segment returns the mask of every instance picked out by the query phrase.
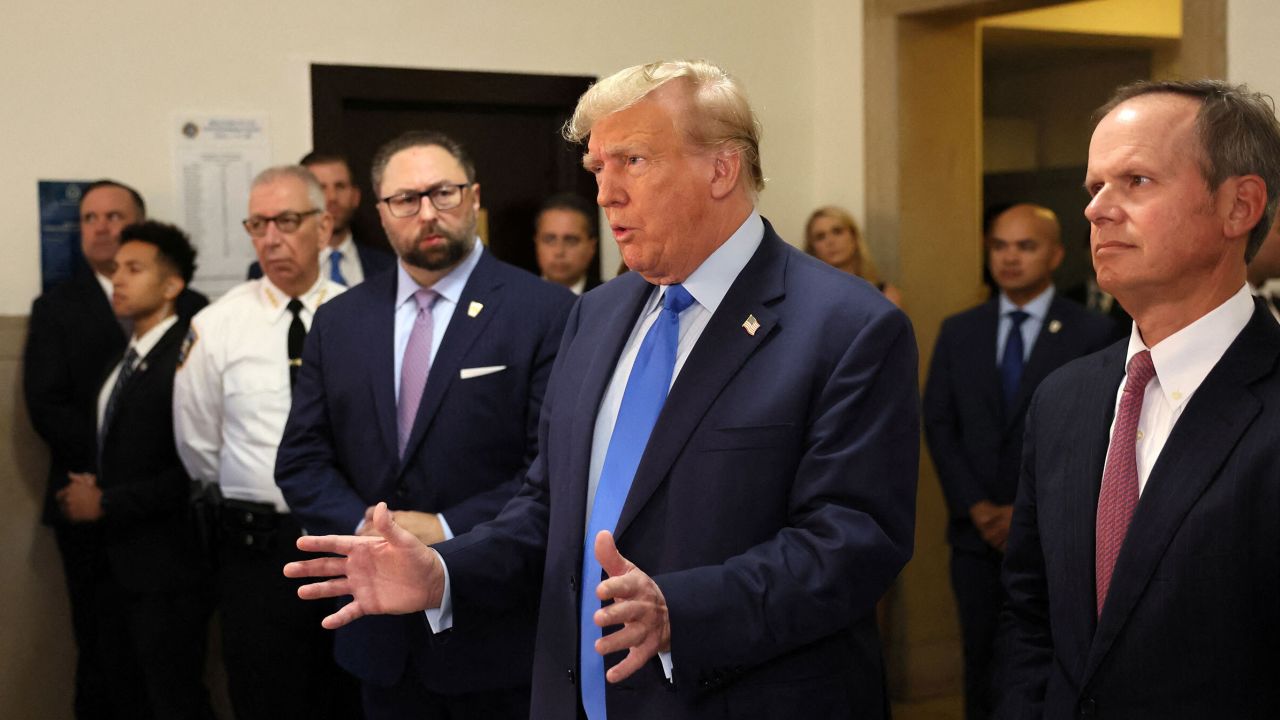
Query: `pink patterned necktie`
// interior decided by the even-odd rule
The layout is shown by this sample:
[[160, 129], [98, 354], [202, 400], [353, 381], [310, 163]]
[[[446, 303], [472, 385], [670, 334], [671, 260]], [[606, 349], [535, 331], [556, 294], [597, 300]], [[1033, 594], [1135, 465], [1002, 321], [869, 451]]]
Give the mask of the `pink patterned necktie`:
[[1156, 374], [1149, 350], [1134, 354], [1128, 365], [1126, 381], [1116, 418], [1106, 462], [1096, 514], [1095, 572], [1096, 576], [1096, 612], [1100, 616], [1107, 596], [1117, 558], [1139, 499], [1136, 447], [1138, 436], [1138, 428], [1146, 387]]
[[397, 410], [399, 455], [403, 457], [425, 387], [431, 364], [431, 352], [433, 328], [432, 308], [439, 296], [433, 289], [419, 289], [414, 295], [418, 310], [403, 356]]

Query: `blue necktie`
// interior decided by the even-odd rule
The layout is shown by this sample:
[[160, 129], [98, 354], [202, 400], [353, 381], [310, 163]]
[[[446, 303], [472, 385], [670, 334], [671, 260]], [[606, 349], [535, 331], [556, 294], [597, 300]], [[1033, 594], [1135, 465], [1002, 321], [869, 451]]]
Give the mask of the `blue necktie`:
[[1018, 392], [1023, 371], [1024, 357], [1024, 343], [1020, 328], [1022, 323], [1029, 318], [1029, 314], [1020, 310], [1009, 311], [1010, 325], [1006, 340], [1000, 367], [1006, 411], [1011, 412], [1015, 410], [1013, 406]]
[[595, 641], [601, 637], [601, 629], [594, 624], [592, 617], [601, 604], [595, 593], [603, 569], [594, 555], [594, 539], [601, 530], [614, 531], [644, 450], [669, 390], [675, 366], [679, 333], [679, 314], [693, 302], [692, 296], [680, 284], [667, 287], [661, 312], [643, 339], [627, 382], [599, 479], [585, 539], [581, 579], [580, 638], [580, 669], [583, 706], [590, 720], [606, 720], [605, 687], [606, 683], [603, 658], [594, 648]]
[[340, 264], [344, 254], [336, 249], [331, 251], [330, 257], [331, 269], [330, 276], [331, 280], [344, 286], [348, 284], [340, 269]]

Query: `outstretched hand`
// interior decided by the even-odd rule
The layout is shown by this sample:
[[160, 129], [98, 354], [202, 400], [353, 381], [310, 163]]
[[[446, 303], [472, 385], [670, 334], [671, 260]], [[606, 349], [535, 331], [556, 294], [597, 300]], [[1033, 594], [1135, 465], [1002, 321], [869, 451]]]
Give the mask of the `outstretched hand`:
[[284, 568], [284, 575], [291, 578], [331, 578], [302, 585], [298, 590], [299, 597], [308, 600], [352, 596], [353, 600], [323, 620], [323, 627], [334, 630], [368, 614], [404, 614], [439, 606], [443, 593], [444, 577], [436, 553], [408, 531], [396, 525], [385, 503], [378, 503], [372, 516], [373, 534], [368, 536], [301, 536], [296, 543], [302, 551], [340, 555], [288, 563]]
[[660, 588], [653, 579], [620, 554], [610, 531], [601, 531], [595, 538], [594, 552], [602, 567], [609, 577], [597, 586], [596, 594], [602, 601], [613, 600], [612, 604], [597, 610], [592, 619], [598, 627], [622, 625], [621, 629], [596, 641], [595, 650], [603, 656], [628, 648], [628, 656], [607, 671], [606, 678], [610, 683], [617, 683], [632, 675], [660, 652], [668, 652], [670, 648], [670, 629], [667, 605]]

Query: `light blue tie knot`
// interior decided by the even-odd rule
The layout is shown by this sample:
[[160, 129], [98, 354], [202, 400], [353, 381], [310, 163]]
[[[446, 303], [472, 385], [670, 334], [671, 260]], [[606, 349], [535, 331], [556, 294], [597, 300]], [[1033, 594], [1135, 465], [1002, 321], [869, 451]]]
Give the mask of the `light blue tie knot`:
[[672, 312], [678, 316], [694, 302], [694, 300], [690, 293], [680, 284], [675, 284], [667, 287], [663, 301], [663, 310]]

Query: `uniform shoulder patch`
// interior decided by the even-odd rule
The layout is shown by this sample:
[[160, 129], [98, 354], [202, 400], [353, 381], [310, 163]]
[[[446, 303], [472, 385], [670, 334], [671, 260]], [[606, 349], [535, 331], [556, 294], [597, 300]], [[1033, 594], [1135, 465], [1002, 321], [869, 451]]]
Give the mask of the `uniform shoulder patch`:
[[177, 369], [181, 370], [198, 340], [198, 333], [195, 327], [190, 326], [180, 349], [177, 364]]

